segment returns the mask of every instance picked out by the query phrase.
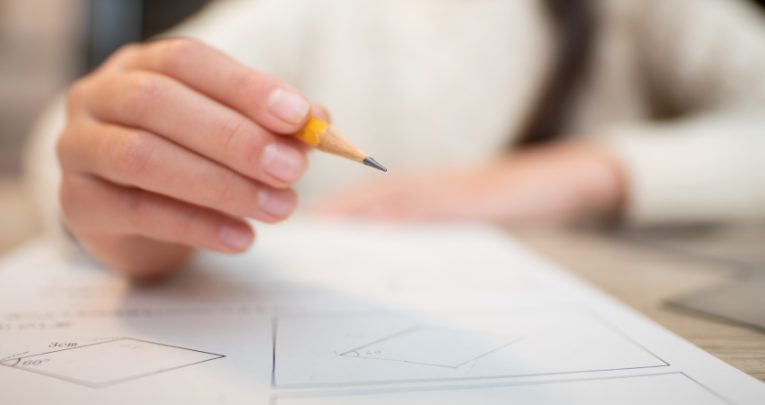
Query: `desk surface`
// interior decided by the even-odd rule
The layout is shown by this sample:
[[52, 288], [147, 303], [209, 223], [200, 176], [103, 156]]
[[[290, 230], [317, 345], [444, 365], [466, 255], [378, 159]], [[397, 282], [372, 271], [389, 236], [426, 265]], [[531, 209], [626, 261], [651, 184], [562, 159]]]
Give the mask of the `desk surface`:
[[[682, 337], [739, 369], [765, 382], [765, 333], [752, 329], [681, 312], [665, 305], [665, 300], [715, 286], [732, 279], [738, 272], [733, 261], [719, 260], [678, 253], [675, 249], [663, 248], [615, 234], [589, 231], [523, 230], [511, 232], [522, 243], [574, 273]], [[762, 263], [760, 246], [765, 246], [765, 229], [754, 232], [746, 232], [745, 236], [729, 233], [721, 237], [719, 244], [708, 238], [699, 245], [703, 252], [723, 253], [727, 249], [735, 258], [752, 257], [755, 262]]]

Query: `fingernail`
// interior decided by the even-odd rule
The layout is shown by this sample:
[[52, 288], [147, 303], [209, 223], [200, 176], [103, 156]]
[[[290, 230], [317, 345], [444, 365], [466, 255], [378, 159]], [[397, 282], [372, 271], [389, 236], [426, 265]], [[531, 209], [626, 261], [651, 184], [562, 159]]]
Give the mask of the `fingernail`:
[[261, 190], [259, 196], [260, 208], [269, 215], [278, 218], [284, 218], [294, 210], [295, 200], [292, 195], [286, 192], [282, 192], [266, 190]]
[[250, 230], [244, 226], [227, 226], [222, 227], [219, 233], [219, 239], [226, 245], [232, 248], [239, 250], [245, 249], [251, 245], [253, 238], [253, 236]]
[[279, 88], [275, 88], [269, 95], [267, 101], [267, 106], [270, 112], [282, 120], [295, 125], [302, 123], [308, 114], [310, 109], [309, 103], [302, 97], [292, 92]]
[[306, 166], [305, 157], [301, 152], [294, 148], [284, 144], [278, 143], [273, 143], [266, 146], [262, 154], [261, 161], [264, 170], [269, 174], [283, 181], [290, 183], [298, 180], [301, 176]]

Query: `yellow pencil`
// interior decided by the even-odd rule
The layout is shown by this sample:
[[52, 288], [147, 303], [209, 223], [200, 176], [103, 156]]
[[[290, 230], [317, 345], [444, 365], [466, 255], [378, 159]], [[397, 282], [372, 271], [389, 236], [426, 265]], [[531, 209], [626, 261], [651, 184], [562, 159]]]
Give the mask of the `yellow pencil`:
[[301, 141], [322, 151], [350, 159], [382, 171], [387, 173], [387, 168], [382, 165], [373, 158], [364, 153], [338, 132], [328, 123], [312, 116], [307, 123], [296, 136]]

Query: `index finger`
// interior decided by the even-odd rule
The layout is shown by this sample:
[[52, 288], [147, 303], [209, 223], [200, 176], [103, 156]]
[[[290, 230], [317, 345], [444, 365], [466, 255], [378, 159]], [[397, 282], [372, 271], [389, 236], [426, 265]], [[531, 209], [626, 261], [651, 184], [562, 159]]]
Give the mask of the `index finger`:
[[223, 53], [196, 40], [184, 38], [176, 38], [153, 42], [143, 45], [140, 52], [135, 52], [133, 57], [127, 58], [123, 66], [128, 68], [152, 71], [172, 77], [190, 87], [238, 111], [272, 132], [282, 134], [291, 134], [300, 130], [307, 120], [311, 109], [311, 104], [288, 84], [276, 78], [245, 66]]

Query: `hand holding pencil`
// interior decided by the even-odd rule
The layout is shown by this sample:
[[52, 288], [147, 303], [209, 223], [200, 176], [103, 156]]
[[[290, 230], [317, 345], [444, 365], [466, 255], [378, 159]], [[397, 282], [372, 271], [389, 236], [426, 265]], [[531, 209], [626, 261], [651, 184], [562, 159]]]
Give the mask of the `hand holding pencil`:
[[321, 112], [286, 83], [252, 69], [195, 40], [175, 38], [128, 46], [117, 52], [98, 69], [76, 82], [69, 91], [67, 121], [56, 148], [62, 170], [61, 205], [64, 221], [71, 234], [97, 258], [109, 266], [135, 276], [154, 277], [178, 267], [196, 247], [226, 253], [241, 252], [253, 243], [255, 234], [246, 219], [275, 223], [287, 217], [294, 209], [298, 199], [291, 186], [300, 179], [306, 166], [306, 151], [299, 141], [385, 171], [384, 167], [358, 149], [317, 116]]
[[352, 143], [326, 122], [316, 117], [310, 117], [307, 123], [296, 135], [299, 140], [322, 151], [356, 161], [384, 172], [387, 172], [387, 168], [382, 165], [373, 158], [369, 156], [356, 147]]

